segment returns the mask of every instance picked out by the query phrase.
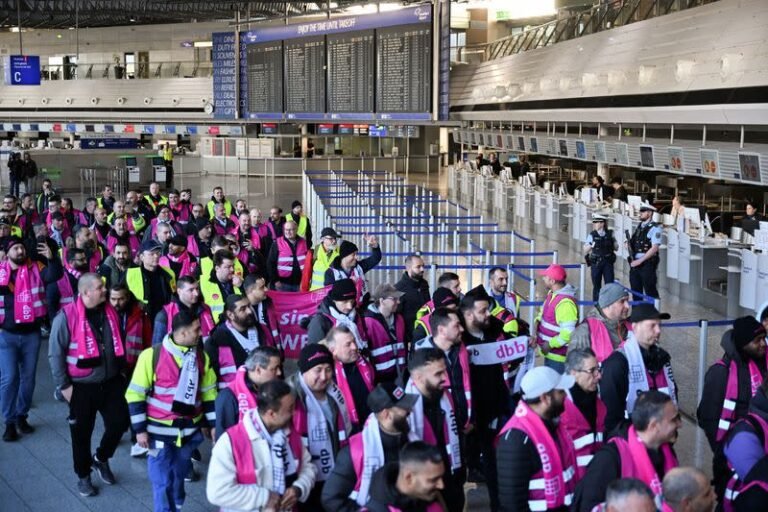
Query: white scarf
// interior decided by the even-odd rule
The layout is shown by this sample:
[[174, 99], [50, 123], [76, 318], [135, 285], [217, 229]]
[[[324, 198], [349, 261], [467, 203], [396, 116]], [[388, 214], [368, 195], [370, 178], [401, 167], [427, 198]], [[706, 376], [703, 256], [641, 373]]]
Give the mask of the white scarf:
[[200, 375], [197, 359], [197, 349], [193, 347], [185, 352], [183, 352], [176, 347], [171, 340], [170, 335], [166, 335], [163, 341], [163, 347], [175, 358], [180, 358], [181, 360], [179, 381], [174, 394], [174, 405], [178, 403], [184, 406], [195, 406], [198, 392]]
[[[384, 466], [386, 462], [381, 439], [380, 426], [375, 414], [371, 413], [365, 423], [362, 431], [363, 451], [364, 456], [363, 465], [363, 470], [360, 479], [360, 485], [357, 491], [353, 490], [349, 497], [362, 507], [367, 503], [369, 496], [371, 483], [373, 474], [380, 468]], [[409, 441], [415, 441], [420, 439], [412, 430], [408, 435]]]
[[[250, 409], [244, 417], [250, 422], [254, 430], [267, 442], [270, 451], [272, 470], [272, 486], [271, 490], [281, 495], [285, 493], [286, 485], [286, 474], [290, 475], [295, 474], [298, 470], [298, 463], [288, 445], [285, 429], [280, 429], [270, 435], [256, 409]], [[249, 427], [246, 423], [246, 429]]]
[[258, 333], [256, 328], [249, 328], [247, 331], [248, 338], [244, 337], [238, 330], [234, 328], [230, 321], [226, 321], [225, 325], [244, 350], [249, 353], [259, 346], [259, 340]]
[[[625, 415], [632, 412], [638, 395], [649, 390], [647, 374], [640, 347], [632, 331], [630, 331], [626, 341], [620, 349], [624, 354], [628, 361], [629, 375], [629, 387], [626, 404]], [[659, 390], [669, 395], [675, 404], [677, 403], [674, 380], [672, 376], [671, 366], [668, 363], [663, 369], [668, 386], [667, 388], [660, 388]]]
[[[318, 470], [317, 481], [324, 481], [329, 477], [335, 464], [333, 453], [333, 444], [331, 436], [335, 433], [329, 430], [329, 425], [321, 406], [301, 375], [298, 375], [298, 380], [306, 398], [307, 429], [308, 435], [308, 450]], [[331, 383], [326, 392], [329, 399], [335, 400], [339, 412], [342, 416], [346, 433], [351, 432], [351, 423], [344, 398], [341, 392], [335, 384]]]
[[[458, 429], [452, 403], [448, 396], [448, 392], [444, 391], [440, 401], [440, 406], [444, 414], [444, 418], [447, 423], [447, 427], [449, 439], [446, 442], [446, 450], [451, 461], [451, 466], [452, 472], [460, 469], [462, 464], [460, 447]], [[418, 398], [408, 418], [410, 429], [419, 439], [424, 439], [424, 422], [425, 424], [424, 411], [423, 396], [411, 378], [409, 379], [405, 389], [406, 393], [416, 394]]]
[[367, 342], [363, 340], [361, 336], [355, 321], [356, 317], [356, 313], [353, 309], [347, 316], [339, 312], [335, 307], [331, 306], [328, 309], [332, 317], [336, 320], [337, 324], [346, 326], [352, 333], [355, 338], [356, 343], [359, 350], [363, 350], [367, 349]]

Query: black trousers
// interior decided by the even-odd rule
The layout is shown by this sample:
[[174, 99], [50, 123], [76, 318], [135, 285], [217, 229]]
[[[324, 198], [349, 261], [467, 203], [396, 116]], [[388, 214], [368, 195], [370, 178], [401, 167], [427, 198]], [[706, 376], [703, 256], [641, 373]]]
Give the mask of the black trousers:
[[173, 182], [173, 160], [163, 160], [166, 168], [166, 177], [165, 187], [168, 191], [172, 188]]
[[630, 269], [630, 284], [632, 290], [654, 298], [659, 298], [657, 287], [657, 276], [658, 260], [654, 262], [647, 261], [641, 265]]
[[105, 462], [114, 455], [116, 449], [123, 435], [129, 426], [130, 420], [127, 403], [125, 399], [126, 382], [123, 376], [118, 376], [102, 383], [86, 384], [74, 383], [70, 407], [69, 421], [72, 443], [74, 469], [79, 478], [87, 477], [90, 473], [92, 464], [91, 439], [95, 425], [97, 411], [101, 415], [106, 428], [95, 454], [99, 460]]

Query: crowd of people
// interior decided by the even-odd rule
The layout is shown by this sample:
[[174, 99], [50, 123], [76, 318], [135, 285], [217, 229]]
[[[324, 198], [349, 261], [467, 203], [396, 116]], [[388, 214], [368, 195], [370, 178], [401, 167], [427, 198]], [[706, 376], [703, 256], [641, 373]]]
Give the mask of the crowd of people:
[[[661, 321], [670, 317], [648, 304], [629, 305], [628, 291], [615, 282], [602, 286], [589, 313], [582, 319], [565, 268], [555, 263], [540, 273], [548, 293], [531, 326], [520, 317], [521, 296], [512, 289], [506, 268], [490, 268], [485, 284], [462, 293], [459, 275], [442, 273], [433, 291], [425, 278], [425, 261], [418, 253], [406, 257], [401, 280], [369, 288], [366, 276], [383, 258], [376, 237], [366, 237], [368, 256], [327, 226], [313, 243], [312, 223], [297, 200], [286, 215], [275, 205], [266, 217], [240, 199], [231, 201], [218, 186], [208, 202], [195, 204], [191, 190], [162, 190], [157, 182], [117, 199], [109, 186], [78, 210], [45, 180], [39, 195], [5, 196], [0, 214], [0, 398], [7, 443], [35, 434], [28, 420], [42, 335], [48, 337], [48, 358], [58, 399], [68, 404], [74, 470], [82, 497], [99, 493], [91, 474], [108, 486], [118, 482], [108, 463], [129, 430], [132, 457], [146, 457], [155, 511], [182, 510], [186, 483], [199, 479], [192, 461], [200, 460], [201, 443], [213, 443], [205, 486], [209, 502], [223, 510], [373, 511], [463, 511], [466, 481], [485, 482], [492, 511], [592, 510], [702, 512], [712, 510], [717, 500], [729, 510], [756, 510], [768, 491], [768, 384], [763, 383], [766, 372], [765, 318], [741, 317], [723, 338], [724, 358], [710, 369], [698, 418], [714, 450], [714, 487], [699, 469], [679, 467], [674, 447], [681, 421], [670, 355], [660, 345]], [[274, 293], [312, 293], [325, 292], [315, 314], [305, 319], [306, 341], [289, 373]], [[104, 433], [93, 451], [92, 440], [97, 414], [104, 420]], [[522, 343], [522, 351], [507, 350], [510, 342]], [[542, 367], [532, 363], [536, 352], [544, 358]]]

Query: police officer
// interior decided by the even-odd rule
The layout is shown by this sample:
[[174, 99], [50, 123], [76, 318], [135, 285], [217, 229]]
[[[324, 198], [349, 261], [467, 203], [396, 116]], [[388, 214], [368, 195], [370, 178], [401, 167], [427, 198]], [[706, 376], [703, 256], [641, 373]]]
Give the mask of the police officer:
[[614, 263], [616, 258], [615, 251], [618, 247], [612, 230], [606, 228], [606, 217], [595, 213], [592, 217], [593, 231], [588, 234], [584, 245], [585, 257], [591, 269], [592, 282], [593, 286], [593, 301], [597, 303], [602, 282], [606, 284], [614, 282]]
[[630, 284], [632, 290], [654, 298], [658, 298], [657, 281], [657, 270], [659, 262], [658, 253], [662, 236], [662, 229], [659, 224], [651, 220], [656, 208], [649, 204], [643, 204], [640, 209], [640, 222], [629, 240], [630, 258]]

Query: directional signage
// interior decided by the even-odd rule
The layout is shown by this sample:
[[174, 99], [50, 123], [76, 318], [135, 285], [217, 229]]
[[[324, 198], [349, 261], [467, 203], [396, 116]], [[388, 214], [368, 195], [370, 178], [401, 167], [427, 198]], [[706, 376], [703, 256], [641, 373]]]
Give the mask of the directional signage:
[[17, 86], [20, 85], [40, 85], [41, 81], [40, 66], [40, 56], [34, 56], [12, 55], [6, 57], [4, 62], [5, 78], [5, 84]]

